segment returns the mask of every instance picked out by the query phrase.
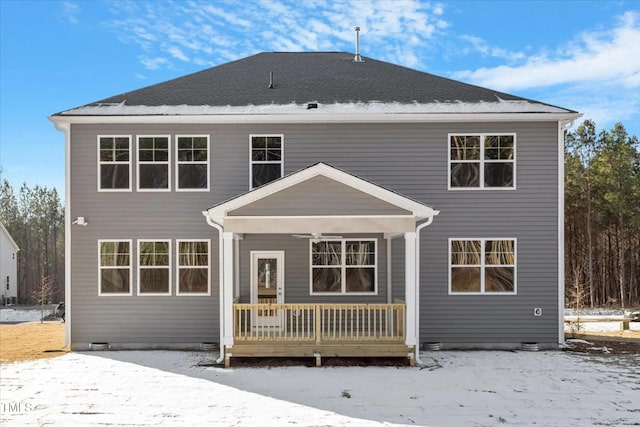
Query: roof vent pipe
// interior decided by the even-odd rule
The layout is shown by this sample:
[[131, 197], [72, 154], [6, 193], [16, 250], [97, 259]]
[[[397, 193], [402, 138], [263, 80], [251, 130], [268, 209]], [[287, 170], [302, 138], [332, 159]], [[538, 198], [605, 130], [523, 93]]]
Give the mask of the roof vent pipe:
[[275, 87], [274, 82], [274, 72], [272, 71], [270, 71], [269, 84], [268, 88], [271, 89], [273, 89]]
[[360, 27], [355, 27], [356, 37], [356, 53], [354, 58], [354, 62], [363, 62], [362, 58], [360, 54], [360, 46], [359, 37]]

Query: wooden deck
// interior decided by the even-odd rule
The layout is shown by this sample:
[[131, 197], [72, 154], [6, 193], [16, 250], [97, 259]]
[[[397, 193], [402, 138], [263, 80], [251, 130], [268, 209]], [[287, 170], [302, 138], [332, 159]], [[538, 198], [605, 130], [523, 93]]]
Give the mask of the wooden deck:
[[322, 357], [407, 357], [412, 350], [405, 342], [406, 325], [404, 304], [234, 304], [234, 344], [226, 349], [227, 356], [226, 363], [233, 357], [315, 357], [318, 365]]

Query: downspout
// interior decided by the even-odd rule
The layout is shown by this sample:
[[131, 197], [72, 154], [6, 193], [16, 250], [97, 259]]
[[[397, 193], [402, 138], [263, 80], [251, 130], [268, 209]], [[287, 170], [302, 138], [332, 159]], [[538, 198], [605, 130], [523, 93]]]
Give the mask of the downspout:
[[71, 201], [70, 158], [71, 151], [70, 148], [70, 123], [56, 123], [53, 119], [49, 118], [54, 124], [56, 130], [63, 132], [65, 136], [65, 239], [65, 299], [65, 338], [62, 348], [63, 350], [70, 346], [71, 342], [71, 321], [72, 317], [71, 306], [72, 303], [71, 298]]
[[434, 215], [430, 216], [425, 222], [416, 227], [416, 258], [415, 263], [416, 271], [414, 272], [416, 275], [415, 284], [415, 303], [416, 307], [415, 326], [416, 335], [415, 358], [415, 362], [417, 366], [423, 366], [424, 364], [419, 357], [420, 345], [419, 339], [420, 335], [420, 262], [420, 234], [421, 230], [429, 225], [433, 222], [434, 216], [439, 214], [439, 211], [434, 211]]
[[220, 329], [219, 334], [220, 347], [219, 354], [219, 358], [214, 362], [217, 364], [224, 362], [224, 344], [222, 338], [224, 334], [224, 298], [223, 275], [224, 258], [223, 249], [223, 227], [219, 224], [213, 221], [208, 215], [207, 211], [202, 212], [205, 217], [208, 224], [217, 229], [219, 237], [218, 247], [219, 259], [219, 325]]

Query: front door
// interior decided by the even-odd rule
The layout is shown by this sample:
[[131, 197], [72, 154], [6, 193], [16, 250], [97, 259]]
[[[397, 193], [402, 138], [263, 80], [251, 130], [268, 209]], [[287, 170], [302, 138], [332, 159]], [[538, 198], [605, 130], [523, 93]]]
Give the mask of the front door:
[[[280, 304], [284, 303], [284, 251], [251, 251], [251, 304]], [[282, 310], [270, 309], [260, 309], [254, 312], [253, 321], [254, 328], [267, 328], [270, 330], [278, 330], [282, 325]]]

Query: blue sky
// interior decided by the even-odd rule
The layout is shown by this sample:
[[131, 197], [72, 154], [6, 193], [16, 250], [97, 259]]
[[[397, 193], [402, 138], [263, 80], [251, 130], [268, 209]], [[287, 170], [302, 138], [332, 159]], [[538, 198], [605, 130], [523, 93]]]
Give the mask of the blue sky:
[[0, 0], [0, 174], [17, 188], [23, 182], [64, 189], [64, 138], [46, 118], [53, 113], [207, 68], [262, 51], [354, 51], [354, 26], [361, 26], [361, 54], [375, 58], [580, 111], [595, 121], [599, 129], [608, 128], [620, 120], [631, 134], [640, 135], [640, 2], [636, 1], [335, 1], [312, 0], [300, 1], [270, 0], [220, 1], [28, 1]]

